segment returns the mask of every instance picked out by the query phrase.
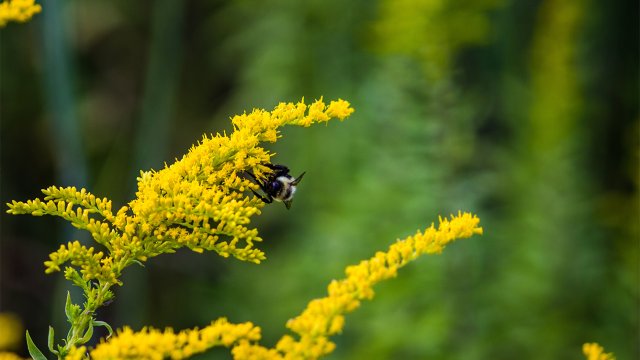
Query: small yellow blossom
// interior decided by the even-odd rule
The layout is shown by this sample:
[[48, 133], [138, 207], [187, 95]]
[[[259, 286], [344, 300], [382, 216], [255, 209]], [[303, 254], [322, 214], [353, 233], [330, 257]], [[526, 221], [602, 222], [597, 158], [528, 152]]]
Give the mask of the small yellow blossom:
[[0, 27], [4, 27], [9, 21], [22, 22], [26, 22], [34, 15], [42, 11], [40, 4], [35, 4], [35, 0], [7, 0], [0, 3]]
[[0, 351], [3, 350], [15, 349], [19, 345], [23, 339], [24, 332], [22, 324], [19, 318], [15, 314], [9, 313], [0, 313], [0, 334], [3, 334], [0, 337]]
[[585, 343], [583, 346], [583, 352], [587, 360], [615, 360], [615, 356], [611, 353], [604, 353], [604, 348], [596, 343]]
[[8, 352], [4, 352], [0, 351], [0, 360], [26, 360], [16, 354]]

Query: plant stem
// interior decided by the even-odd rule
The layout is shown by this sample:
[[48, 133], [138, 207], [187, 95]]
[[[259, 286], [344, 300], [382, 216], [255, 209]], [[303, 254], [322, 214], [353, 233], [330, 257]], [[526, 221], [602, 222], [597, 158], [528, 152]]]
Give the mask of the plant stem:
[[63, 359], [70, 351], [72, 347], [82, 345], [90, 339], [83, 339], [90, 326], [93, 326], [94, 315], [97, 309], [104, 304], [106, 295], [113, 284], [108, 282], [101, 285], [94, 299], [87, 296], [87, 300], [86, 305], [81, 314], [77, 318], [72, 321], [70, 330], [66, 340], [66, 344], [58, 356], [59, 359]]

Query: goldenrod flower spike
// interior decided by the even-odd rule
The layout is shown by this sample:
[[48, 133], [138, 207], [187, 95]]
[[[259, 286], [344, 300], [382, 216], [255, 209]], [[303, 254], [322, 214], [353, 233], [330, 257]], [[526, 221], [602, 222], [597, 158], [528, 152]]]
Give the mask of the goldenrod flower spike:
[[[188, 354], [204, 351], [205, 347], [220, 346], [232, 347], [232, 354], [235, 359], [316, 359], [333, 351], [335, 346], [328, 337], [341, 332], [345, 322], [344, 315], [358, 308], [361, 300], [374, 298], [372, 287], [379, 282], [396, 276], [397, 270], [423, 254], [436, 254], [441, 252], [447, 244], [457, 239], [467, 238], [475, 234], [482, 234], [482, 228], [478, 226], [479, 218], [472, 214], [459, 212], [457, 216], [453, 216], [449, 219], [440, 219], [438, 230], [433, 225], [425, 230], [391, 245], [387, 252], [378, 252], [375, 256], [356, 265], [347, 267], [345, 279], [332, 281], [328, 287], [328, 296], [311, 301], [301, 315], [288, 321], [287, 327], [299, 335], [299, 341], [288, 335], [283, 336], [273, 350], [256, 344], [260, 337], [258, 328], [248, 324], [231, 325], [224, 318], [215, 322], [212, 327], [220, 322], [226, 327], [227, 341], [222, 343], [218, 341], [194, 341], [202, 346], [185, 345], [187, 341], [175, 342], [173, 331], [167, 330], [163, 333], [156, 331], [144, 330], [138, 333], [131, 333], [130, 329], [123, 330], [114, 338], [102, 343], [89, 353], [92, 359], [109, 359], [126, 357], [124, 353], [116, 353], [125, 349], [129, 355], [135, 354], [135, 358], [152, 359], [161, 358], [169, 353], [173, 357], [179, 359]], [[187, 330], [180, 333], [183, 339], [203, 339], [205, 330]], [[73, 349], [72, 354], [83, 353], [87, 350], [83, 348]], [[248, 332], [254, 336], [237, 336]], [[68, 359], [78, 359], [81, 357], [68, 357]]]
[[114, 296], [109, 287], [120, 283], [121, 271], [133, 263], [141, 263], [152, 257], [186, 247], [198, 252], [212, 250], [225, 257], [232, 256], [240, 260], [258, 263], [265, 258], [265, 254], [253, 245], [261, 240], [256, 229], [249, 227], [250, 220], [265, 204], [251, 194], [250, 190], [256, 190], [260, 187], [242, 174], [249, 171], [258, 179], [269, 170], [264, 164], [270, 163], [271, 154], [260, 146], [260, 142], [275, 142], [280, 135], [279, 128], [285, 125], [307, 126], [335, 118], [342, 120], [354, 111], [346, 101], [340, 99], [327, 105], [321, 99], [308, 106], [304, 102], [279, 104], [273, 111], [257, 110], [231, 118], [235, 130], [229, 136], [223, 135], [206, 136], [181, 159], [159, 171], [143, 171], [138, 178], [138, 188], [135, 199], [114, 213], [111, 200], [98, 198], [84, 189], [78, 190], [74, 187], [60, 188], [53, 186], [43, 190], [44, 198], [8, 204], [10, 214], [52, 215], [61, 217], [80, 229], [88, 231], [96, 242], [104, 247], [99, 251], [74, 241], [60, 246], [45, 263], [46, 273], [60, 271], [63, 264], [65, 277], [84, 290], [87, 301], [83, 311], [67, 312], [83, 319], [68, 319], [72, 324], [83, 328], [72, 332], [62, 352], [63, 356], [73, 345], [86, 343], [85, 329], [91, 336], [94, 311]]
[[21, 22], [25, 22], [31, 19], [32, 16], [42, 11], [41, 5], [37, 4], [36, 5], [34, 0], [7, 0], [0, 3], [0, 27], [4, 27], [9, 21]]
[[314, 359], [332, 352], [335, 346], [327, 337], [341, 332], [345, 321], [344, 315], [358, 308], [361, 300], [371, 300], [374, 295], [373, 286], [379, 282], [397, 276], [397, 270], [423, 254], [439, 254], [447, 244], [457, 239], [467, 238], [475, 234], [482, 234], [483, 230], [479, 225], [479, 218], [472, 214], [459, 212], [457, 216], [452, 216], [450, 220], [441, 218], [438, 230], [432, 225], [425, 230], [391, 245], [387, 252], [378, 252], [371, 259], [362, 261], [358, 265], [346, 267], [346, 279], [332, 281], [328, 287], [328, 296], [311, 301], [301, 315], [288, 321], [287, 327], [301, 337], [298, 341], [287, 335], [282, 338], [275, 348], [290, 359], [305, 358]]
[[[241, 342], [256, 341], [261, 338], [260, 329], [249, 322], [240, 324], [231, 324], [226, 319], [222, 318], [213, 322], [208, 326], [202, 329], [198, 328], [176, 332], [169, 328], [163, 331], [151, 328], [146, 328], [139, 332], [133, 332], [128, 326], [122, 329], [115, 335], [107, 341], [103, 341], [94, 349], [89, 352], [90, 358], [95, 360], [102, 359], [161, 359], [170, 358], [175, 360], [187, 358], [216, 346], [229, 347]], [[73, 348], [66, 358], [68, 360], [79, 360], [84, 358], [88, 350], [85, 346]]]
[[604, 353], [604, 348], [596, 343], [585, 343], [583, 346], [583, 352], [587, 360], [614, 360], [616, 359], [613, 353]]

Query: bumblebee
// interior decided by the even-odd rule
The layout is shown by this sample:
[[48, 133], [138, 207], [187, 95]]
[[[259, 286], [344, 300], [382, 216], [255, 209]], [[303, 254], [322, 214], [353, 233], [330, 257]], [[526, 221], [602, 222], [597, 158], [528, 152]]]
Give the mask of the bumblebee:
[[257, 185], [258, 184], [265, 195], [261, 195], [252, 189], [253, 194], [265, 203], [269, 204], [274, 201], [283, 202], [287, 209], [290, 209], [293, 197], [296, 191], [296, 188], [306, 172], [304, 172], [296, 178], [292, 177], [289, 173], [290, 172], [289, 168], [283, 165], [265, 164], [265, 166], [272, 170], [267, 174], [266, 179], [263, 181], [258, 180], [252, 173], [248, 172], [247, 173]]

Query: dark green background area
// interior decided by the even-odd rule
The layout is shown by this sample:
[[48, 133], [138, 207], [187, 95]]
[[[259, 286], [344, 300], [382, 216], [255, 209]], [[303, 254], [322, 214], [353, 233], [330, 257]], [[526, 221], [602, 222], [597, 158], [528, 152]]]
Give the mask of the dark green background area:
[[[272, 109], [280, 101], [346, 98], [357, 111], [346, 121], [308, 128], [284, 128], [282, 140], [266, 147], [277, 153], [273, 160], [291, 167], [293, 174], [307, 172], [289, 212], [280, 204], [269, 205], [255, 220], [268, 258], [261, 266], [188, 251], [153, 258], [143, 267], [128, 267], [114, 302], [97, 315], [114, 326], [192, 328], [224, 316], [233, 322], [252, 321], [263, 329], [263, 345], [273, 345], [285, 331], [285, 322], [301, 312], [309, 300], [325, 295], [329, 281], [344, 276], [344, 269], [437, 220], [438, 216], [465, 210], [479, 215], [486, 234], [451, 244], [441, 256], [426, 256], [401, 270], [398, 277], [376, 287], [376, 297], [348, 316], [332, 359], [581, 359], [581, 344], [595, 340], [622, 359], [639, 359], [640, 240], [639, 223], [638, 2], [629, 1], [522, 1], [452, 0], [436, 15], [424, 13], [423, 2], [403, 1], [408, 11], [393, 19], [383, 1], [291, 0], [267, 1], [77, 1], [44, 1], [42, 13], [26, 24], [11, 24], [0, 30], [0, 203], [37, 197], [40, 189], [53, 185], [84, 187], [120, 207], [132, 199], [139, 170], [158, 169], [178, 158], [205, 133], [231, 131], [229, 117], [256, 108]], [[61, 274], [45, 275], [43, 263], [62, 241], [90, 239], [59, 219], [8, 216], [3, 209], [0, 219], [0, 311], [17, 313], [39, 347], [45, 349], [48, 324], [53, 324], [59, 337], [67, 332], [63, 310], [67, 287]], [[216, 350], [197, 358], [230, 358], [227, 350]], [[410, 25], [427, 18], [423, 31]], [[398, 27], [376, 26], [384, 19]], [[567, 7], [578, 15], [561, 17]], [[26, 356], [25, 346], [15, 350]]]

